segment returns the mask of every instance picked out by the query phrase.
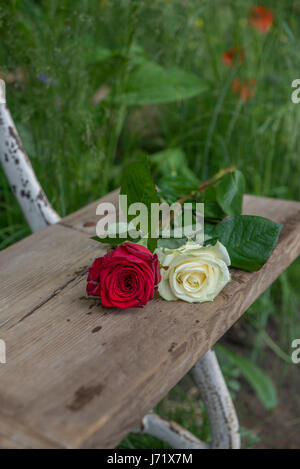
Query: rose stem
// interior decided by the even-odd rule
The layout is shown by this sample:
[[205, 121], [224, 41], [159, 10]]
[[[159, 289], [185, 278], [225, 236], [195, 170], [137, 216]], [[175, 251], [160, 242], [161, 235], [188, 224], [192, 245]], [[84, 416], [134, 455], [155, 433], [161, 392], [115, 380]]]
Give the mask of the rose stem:
[[[218, 180], [222, 179], [225, 175], [233, 173], [236, 169], [236, 165], [231, 165], [231, 166], [220, 170], [220, 171], [210, 178], [202, 183], [197, 189], [196, 191], [193, 191], [188, 194], [187, 194], [176, 202], [180, 204], [181, 205], [192, 197], [192, 196], [204, 191], [207, 187], [214, 185]], [[175, 215], [174, 210], [167, 221], [168, 224], [173, 220]], [[159, 229], [160, 229], [164, 228], [163, 219], [159, 224]]]
[[235, 165], [230, 166], [230, 167], [222, 169], [217, 173], [209, 179], [204, 182], [198, 187], [196, 191], [193, 191], [183, 197], [177, 201], [177, 203], [182, 204], [186, 201], [192, 196], [204, 191], [207, 187], [214, 185], [218, 180], [222, 179], [225, 175], [233, 173], [236, 169]]

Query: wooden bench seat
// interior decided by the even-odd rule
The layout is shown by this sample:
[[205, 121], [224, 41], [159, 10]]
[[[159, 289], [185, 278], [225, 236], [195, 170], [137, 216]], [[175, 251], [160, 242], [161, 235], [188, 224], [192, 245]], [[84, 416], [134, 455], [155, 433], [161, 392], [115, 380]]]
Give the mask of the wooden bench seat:
[[[105, 309], [84, 298], [87, 269], [95, 257], [103, 255], [107, 248], [88, 238], [95, 232], [95, 211], [98, 201], [65, 218], [58, 224], [51, 226], [0, 252], [0, 339], [6, 340], [7, 364], [0, 364], [0, 447], [45, 448], [104, 448], [116, 446], [127, 433], [140, 422], [143, 416], [161, 399], [237, 320], [254, 301], [300, 253], [300, 203], [249, 196], [244, 198], [244, 213], [263, 216], [284, 224], [279, 243], [271, 257], [259, 272], [249, 273], [232, 269], [232, 280], [213, 302], [194, 305], [182, 302], [167, 302], [157, 298], [143, 309], [117, 310]], [[117, 191], [100, 200], [117, 201]]]

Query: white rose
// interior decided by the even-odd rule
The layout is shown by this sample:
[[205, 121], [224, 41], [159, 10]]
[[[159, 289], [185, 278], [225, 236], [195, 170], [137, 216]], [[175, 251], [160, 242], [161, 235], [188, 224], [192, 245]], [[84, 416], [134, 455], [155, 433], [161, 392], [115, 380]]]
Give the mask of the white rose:
[[230, 264], [230, 259], [226, 248], [219, 241], [213, 246], [202, 246], [190, 241], [179, 249], [158, 248], [156, 251], [160, 262], [162, 279], [158, 287], [158, 291], [163, 298], [169, 301], [173, 301], [179, 299], [189, 302], [199, 302], [212, 301], [230, 280], [230, 274], [228, 268]]

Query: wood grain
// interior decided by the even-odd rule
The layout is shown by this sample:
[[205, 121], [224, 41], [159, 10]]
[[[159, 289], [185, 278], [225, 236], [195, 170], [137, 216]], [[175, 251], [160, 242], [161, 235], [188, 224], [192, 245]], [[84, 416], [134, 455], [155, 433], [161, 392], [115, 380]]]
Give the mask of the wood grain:
[[[61, 224], [46, 229], [5, 250], [0, 253], [0, 336], [7, 343], [7, 364], [0, 366], [0, 447], [32, 447], [101, 448], [114, 447], [170, 389], [174, 386], [195, 363], [232, 325], [255, 300], [300, 253], [300, 203], [253, 197], [245, 197], [244, 213], [262, 215], [285, 224], [279, 243], [271, 257], [259, 272], [250, 273], [232, 269], [232, 280], [213, 302], [193, 305], [181, 302], [166, 302], [157, 298], [144, 308], [121, 311], [102, 308], [93, 300], [84, 299], [87, 266], [93, 258], [105, 253], [105, 247], [90, 239], [91, 223], [96, 221], [95, 208], [99, 201], [62, 220]], [[113, 193], [105, 199], [116, 201], [117, 194]]]

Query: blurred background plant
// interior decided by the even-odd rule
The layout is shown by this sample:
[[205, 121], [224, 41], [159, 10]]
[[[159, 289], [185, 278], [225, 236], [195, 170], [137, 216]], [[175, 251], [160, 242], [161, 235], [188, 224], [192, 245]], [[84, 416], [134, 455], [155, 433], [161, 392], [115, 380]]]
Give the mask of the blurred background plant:
[[[141, 153], [149, 155], [156, 181], [171, 176], [191, 185], [208, 177], [223, 167], [235, 164], [245, 173], [248, 192], [257, 195], [299, 200], [300, 159], [298, 154], [300, 117], [300, 107], [291, 102], [291, 81], [298, 77], [300, 62], [299, 42], [300, 0], [265, 0], [263, 9], [249, 0], [153, 0], [149, 2], [142, 0], [11, 0], [0, 5], [0, 75], [7, 83], [7, 101], [24, 145], [40, 181], [55, 209], [63, 216], [98, 198], [119, 185], [123, 166]], [[300, 383], [290, 359], [292, 338], [299, 338], [299, 263], [297, 260], [250, 309], [244, 317], [223, 340], [217, 350], [226, 379], [232, 391], [245, 405], [240, 411], [243, 425], [252, 425], [249, 415], [262, 412], [266, 421], [273, 425], [271, 410], [289, 393], [297, 399]], [[197, 391], [186, 378], [158, 405], [158, 412], [175, 419], [202, 438], [210, 439], [205, 410], [198, 401]], [[5, 178], [0, 169], [0, 250], [29, 234], [29, 230]], [[146, 436], [131, 435], [122, 443], [122, 447], [160, 447], [160, 443]], [[266, 431], [254, 425], [255, 431], [243, 429], [243, 446], [260, 444], [257, 435]], [[293, 431], [300, 422], [300, 399], [292, 405], [298, 419], [287, 424]], [[253, 390], [244, 397], [240, 388], [240, 380], [245, 378]], [[253, 392], [256, 396], [254, 407], [248, 405]]]

